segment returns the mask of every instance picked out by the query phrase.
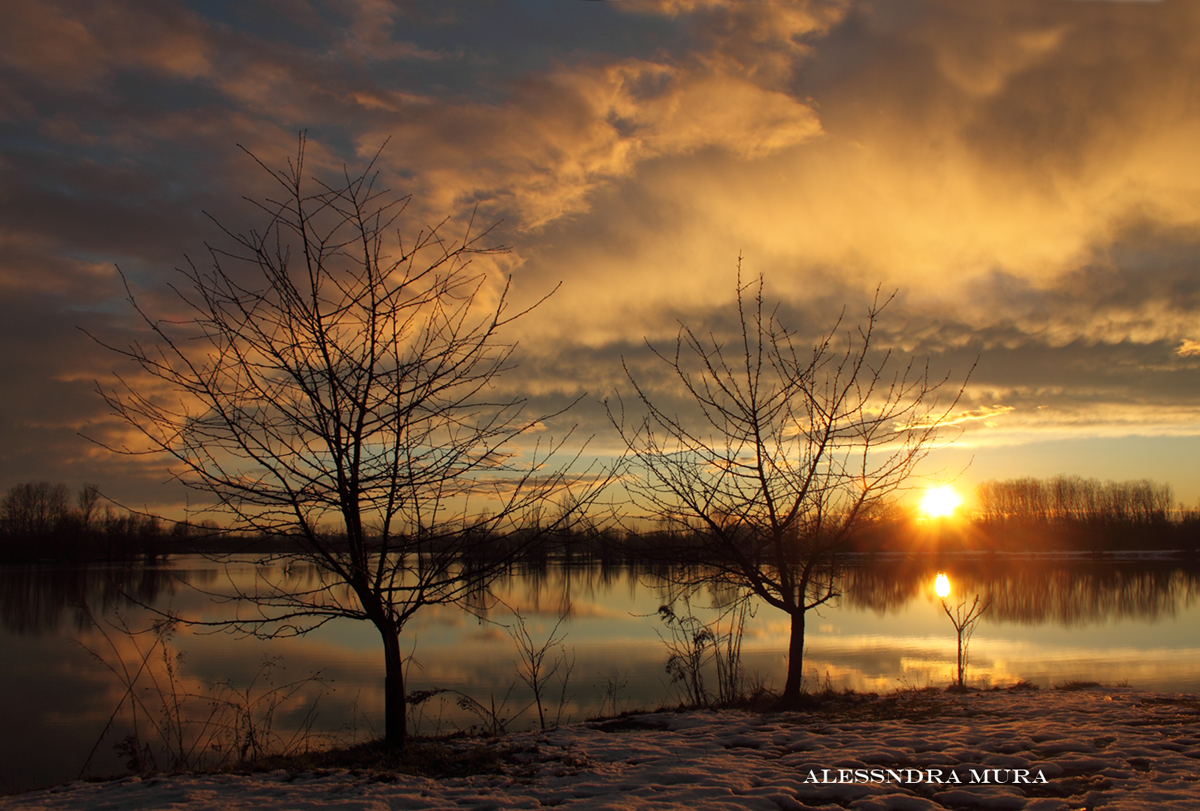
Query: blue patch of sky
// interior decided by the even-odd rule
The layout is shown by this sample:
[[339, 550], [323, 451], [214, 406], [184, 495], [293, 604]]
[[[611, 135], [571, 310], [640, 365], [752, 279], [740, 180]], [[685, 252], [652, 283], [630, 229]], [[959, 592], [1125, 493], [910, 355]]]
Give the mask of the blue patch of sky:
[[308, 14], [288, 13], [287, 3], [238, 0], [188, 0], [187, 7], [197, 15], [227, 28], [267, 42], [277, 42], [308, 50], [323, 51], [328, 48], [330, 31], [344, 28], [350, 21], [349, 17], [333, 8], [317, 3], [297, 3], [295, 7], [304, 9]]
[[[25, 172], [24, 177], [31, 186], [65, 198], [82, 201], [90, 200], [107, 205], [125, 205], [135, 209], [152, 209], [164, 202], [186, 200], [221, 189], [220, 180], [212, 175], [193, 151], [185, 147], [164, 143], [161, 149], [145, 149], [134, 154], [117, 148], [73, 146], [66, 150], [59, 145], [46, 145], [36, 161], [44, 168], [37, 173]], [[80, 176], [76, 170], [90, 166], [94, 168], [93, 181], [108, 172], [115, 183], [99, 186]], [[36, 160], [32, 152], [24, 165], [32, 165]], [[130, 186], [124, 189], [121, 180], [129, 180]], [[9, 155], [19, 154], [17, 150], [5, 149]]]
[[[201, 81], [162, 77], [143, 71], [121, 71], [114, 82], [120, 93], [86, 101], [87, 109], [79, 112], [76, 100], [69, 95], [42, 97], [37, 116], [12, 120], [0, 136], [0, 149], [14, 160], [14, 164], [25, 169], [22, 173], [33, 186], [53, 189], [72, 198], [82, 193], [59, 175], [75, 165], [91, 164], [158, 176], [155, 185], [170, 186], [170, 178], [186, 175], [187, 194], [215, 186], [213, 178], [201, 168], [194, 167], [184, 155], [193, 151], [187, 139], [155, 139], [139, 121], [159, 118], [176, 112], [193, 114], [197, 111], [228, 105], [225, 96]], [[62, 114], [71, 114], [87, 133], [89, 138], [53, 139], [44, 131], [44, 120]], [[135, 133], [141, 148], [135, 151], [128, 150], [123, 135]], [[33, 166], [40, 167], [38, 171], [28, 171]]]
[[[447, 2], [443, 0], [417, 0], [397, 8], [389, 36], [395, 42], [411, 43], [418, 51], [438, 55], [437, 59], [412, 56], [377, 62], [367, 67], [372, 79], [384, 87], [480, 101], [496, 101], [506, 93], [507, 81], [522, 74], [541, 72], [557, 62], [574, 63], [594, 58], [604, 60], [686, 53], [691, 43], [685, 17], [632, 13], [616, 4], [583, 0], [522, 0], [518, 2]], [[327, 25], [319, 29], [288, 20], [263, 5], [217, 0], [189, 4], [197, 14], [251, 36], [319, 53], [332, 51], [343, 30], [352, 22], [348, 17], [320, 7], [314, 10]]]
[[116, 74], [114, 81], [120, 88], [122, 112], [147, 113], [158, 115], [174, 112], [191, 112], [229, 105], [228, 97], [206, 79], [193, 79], [141, 70], [125, 70]]

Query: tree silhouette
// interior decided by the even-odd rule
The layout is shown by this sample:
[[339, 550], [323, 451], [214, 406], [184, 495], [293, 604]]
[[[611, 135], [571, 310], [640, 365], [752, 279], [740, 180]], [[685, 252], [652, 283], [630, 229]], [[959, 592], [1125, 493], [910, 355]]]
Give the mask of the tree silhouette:
[[631, 481], [636, 500], [683, 531], [700, 566], [687, 572], [691, 579], [733, 582], [749, 588], [765, 603], [790, 615], [789, 663], [782, 700], [793, 703], [801, 693], [806, 612], [838, 597], [840, 554], [889, 498], [905, 487], [917, 463], [927, 454], [959, 397], [939, 406], [937, 394], [946, 380], [932, 381], [926, 366], [896, 364], [889, 353], [874, 350], [875, 328], [888, 301], [876, 296], [858, 330], [841, 332], [841, 320], [807, 352], [763, 304], [763, 280], [743, 287], [739, 265], [737, 303], [740, 333], [730, 344], [681, 326], [673, 354], [655, 353], [668, 368], [685, 401], [699, 407], [693, 418], [682, 417], [657, 401], [626, 367], [644, 417], [628, 422], [622, 404], [608, 412], [641, 475]]
[[[595, 490], [566, 475], [577, 456], [555, 464], [566, 437], [546, 439], [544, 423], [558, 414], [527, 416], [522, 399], [498, 395], [496, 381], [512, 364], [513, 344], [500, 341], [501, 332], [528, 311], [512, 311], [507, 285], [469, 267], [472, 257], [504, 250], [484, 244], [488, 231], [447, 239], [445, 222], [405, 242], [396, 224], [409, 200], [380, 187], [374, 161], [359, 174], [346, 170], [336, 184], [314, 181], [305, 174], [303, 135], [295, 160], [276, 171], [254, 158], [276, 183], [282, 197], [254, 202], [266, 225], [240, 234], [221, 227], [231, 248], [209, 248], [211, 263], [203, 270], [189, 261], [176, 295], [185, 315], [158, 319], [128, 294], [152, 339], [113, 349], [136, 365], [137, 373], [101, 395], [153, 451], [169, 456], [179, 482], [208, 494], [236, 529], [290, 537], [319, 573], [313, 581], [288, 578], [290, 569], [240, 595], [253, 605], [236, 620], [236, 627], [263, 635], [301, 634], [337, 616], [370, 621], [381, 635], [385, 665], [385, 732], [388, 743], [403, 743], [407, 731], [400, 632], [418, 610], [432, 604], [456, 603], [486, 587], [535, 535], [524, 520], [549, 496], [576, 486], [571, 503], [581, 510]], [[557, 530], [574, 515], [567, 510], [540, 531]]]
[[29, 541], [46, 538], [53, 534], [70, 515], [69, 492], [65, 483], [52, 484], [47, 481], [14, 484], [0, 501], [0, 527], [10, 535], [23, 538]]

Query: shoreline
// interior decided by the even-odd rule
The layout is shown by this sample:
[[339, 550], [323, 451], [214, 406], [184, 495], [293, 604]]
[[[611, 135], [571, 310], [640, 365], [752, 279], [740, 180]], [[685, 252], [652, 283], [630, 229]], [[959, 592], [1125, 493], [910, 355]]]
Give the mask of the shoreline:
[[[81, 782], [0, 798], [0, 809], [63, 810], [103, 808], [229, 809], [253, 806], [258, 811], [304, 808], [539, 808], [551, 805], [575, 808], [804, 809], [1020, 809], [1060, 811], [1082, 808], [1200, 807], [1200, 695], [1099, 687], [1081, 690], [1036, 690], [953, 693], [926, 690], [834, 698], [815, 710], [759, 713], [736, 710], [658, 711], [505, 736], [485, 743], [503, 756], [499, 773], [437, 779], [354, 769], [129, 777], [97, 783]], [[478, 738], [446, 742], [451, 747], [478, 746]], [[892, 779], [920, 774], [923, 779]]]

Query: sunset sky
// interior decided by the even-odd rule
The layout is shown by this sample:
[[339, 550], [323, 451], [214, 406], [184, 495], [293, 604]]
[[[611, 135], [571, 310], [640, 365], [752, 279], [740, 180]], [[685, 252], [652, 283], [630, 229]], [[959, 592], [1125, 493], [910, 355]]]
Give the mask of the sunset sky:
[[621, 357], [650, 385], [660, 373], [644, 347], [671, 343], [680, 323], [718, 332], [728, 326], [739, 253], [746, 275], [762, 275], [784, 321], [808, 336], [861, 316], [876, 288], [897, 293], [882, 324], [881, 342], [959, 380], [979, 360], [958, 408], [962, 431], [924, 470], [933, 479], [958, 476], [961, 489], [988, 478], [1067, 473], [1116, 480], [1146, 477], [1168, 482], [1189, 506], [1200, 498], [1200, 3], [1102, 0], [879, 0], [875, 3], [711, 0], [378, 0], [189, 2], [9, 0], [0, 31], [0, 492], [21, 481], [95, 482], [122, 503], [164, 506], [180, 498], [155, 460], [113, 456], [80, 436], [111, 440], [119, 430], [94, 388], [125, 368], [79, 329], [126, 341], [131, 320], [116, 266], [153, 302], [188, 256], [199, 259], [220, 234], [205, 212], [237, 232], [260, 223], [242, 197], [263, 194], [267, 179], [238, 145], [276, 166], [296, 151], [297, 132], [308, 130], [310, 163], [317, 174], [361, 165], [385, 143], [380, 163], [389, 186], [412, 197], [412, 229], [450, 217], [454, 229], [474, 207], [511, 251], [488, 269], [512, 274], [516, 301], [530, 303], [562, 283], [558, 292], [516, 327], [519, 365], [504, 381], [545, 412], [584, 394], [570, 418], [601, 456], [615, 447], [599, 401], [624, 385]]

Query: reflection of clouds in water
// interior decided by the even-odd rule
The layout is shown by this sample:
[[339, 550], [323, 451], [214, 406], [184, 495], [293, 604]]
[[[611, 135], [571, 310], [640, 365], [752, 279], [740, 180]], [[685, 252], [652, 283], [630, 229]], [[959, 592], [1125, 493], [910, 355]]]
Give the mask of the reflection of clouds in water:
[[765, 629], [758, 625], [752, 625], [748, 623], [743, 634], [743, 642], [757, 642], [769, 639], [773, 639], [775, 635], [770, 633]]
[[[1073, 680], [1099, 681], [1103, 683], [1127, 682], [1142, 689], [1196, 689], [1200, 684], [1200, 648], [1147, 650], [1134, 648], [1101, 650], [1086, 646], [1064, 646], [1052, 640], [1040, 645], [1036, 641], [992, 639], [977, 634], [971, 641], [967, 683], [976, 686], [1005, 686], [1024, 680], [1047, 686]], [[946, 686], [952, 680], [957, 644], [951, 630], [944, 639], [853, 637], [815, 645], [806, 652], [805, 674], [818, 673], [823, 687], [827, 672], [834, 689], [885, 691], [905, 686]]]
[[[987, 615], [972, 643], [968, 679], [974, 684], [1005, 685], [1024, 678], [1043, 685], [1075, 679], [1130, 683], [1158, 689], [1193, 689], [1199, 686], [1200, 652], [1188, 646], [1197, 608], [1190, 573], [1180, 567], [1136, 564], [1006, 566], [982, 562], [961, 564], [953, 574], [972, 589], [989, 588], [1023, 598], [1026, 615], [1049, 612], [1036, 628]], [[855, 571], [843, 605], [810, 612], [805, 674], [808, 685], [876, 691], [949, 684], [956, 641], [937, 601], [929, 593], [930, 567], [890, 565]], [[568, 574], [550, 571], [540, 577], [541, 612], [514, 598], [539, 642], [557, 620], [561, 589], [580, 596], [564, 626], [566, 650], [575, 660], [563, 712], [577, 720], [600, 711], [609, 679], [627, 682], [620, 695], [625, 706], [651, 708], [676, 701], [665, 666], [668, 654], [656, 632], [662, 629], [655, 612], [665, 592], [630, 573], [577, 570]], [[301, 680], [318, 673], [330, 686], [320, 698], [316, 731], [363, 735], [382, 726], [383, 665], [377, 632], [367, 623], [339, 620], [303, 637], [266, 642], [181, 628], [175, 643], [185, 654], [180, 673], [187, 690], [200, 693], [216, 682], [251, 683], [267, 658], [278, 658], [277, 681]], [[513, 621], [506, 608], [496, 607], [487, 623], [452, 607], [434, 606], [419, 613], [403, 634], [409, 690], [449, 688], [486, 702], [504, 702], [505, 713], [518, 714], [532, 699], [516, 672], [517, 653], [504, 627]], [[28, 638], [24, 647], [9, 643], [22, 674], [0, 677], [7, 695], [36, 696], [37, 705], [10, 710], [17, 728], [60, 729], [74, 724], [75, 746], [89, 749], [122, 693], [119, 685], [78, 650], [68, 656], [48, 652], [43, 640]], [[745, 673], [778, 689], [784, 679], [789, 618], [762, 605], [747, 625], [743, 648]], [[206, 595], [181, 587], [159, 591], [161, 601], [198, 618], [232, 617], [234, 605], [205, 603]], [[421, 706], [430, 732], [468, 726], [478, 719], [460, 710], [451, 697]], [[1070, 602], [1062, 589], [1050, 600], [1045, 593], [1074, 582], [1074, 604], [1087, 616], [1118, 618], [1084, 627], [1062, 625], [1057, 608]], [[308, 705], [299, 700], [278, 713], [280, 729], [301, 718]], [[697, 617], [710, 621], [718, 614], [699, 598], [691, 606]], [[133, 627], [148, 627], [152, 616], [135, 608], [127, 614]], [[536, 590], [515, 579], [501, 591], [506, 597]], [[92, 631], [81, 636], [92, 646], [103, 641]], [[533, 723], [528, 711], [513, 728]], [[715, 686], [716, 674], [709, 669], [705, 679]], [[205, 577], [209, 589], [221, 578]]]
[[422, 609], [406, 626], [406, 631], [416, 631], [424, 628], [459, 629], [466, 626], [469, 618], [460, 609], [442, 606], [429, 606]]
[[466, 641], [487, 643], [510, 642], [509, 636], [501, 629], [494, 626], [486, 626], [476, 630], [467, 632], [462, 635], [462, 639]]
[[[75, 778], [123, 692], [107, 672], [100, 669], [83, 649], [74, 645], [48, 645], [42, 638], [6, 634], [0, 635], [0, 644], [5, 652], [6, 666], [0, 669], [0, 693], [7, 698], [0, 706], [0, 720], [6, 730], [20, 730], [20, 735], [6, 735], [0, 742], [0, 761], [5, 767], [0, 778], [13, 782], [18, 774], [25, 785], [47, 784]], [[114, 773], [120, 771], [120, 764], [109, 747], [103, 747], [98, 767]]]
[[588, 618], [593, 619], [624, 619], [629, 617], [629, 611], [599, 603], [582, 601], [571, 603], [570, 617], [576, 619]]

